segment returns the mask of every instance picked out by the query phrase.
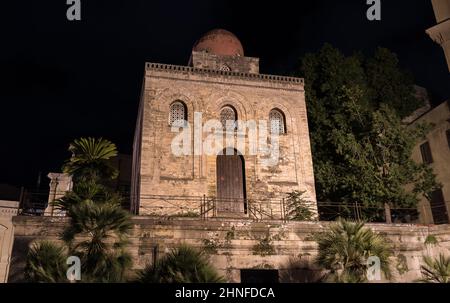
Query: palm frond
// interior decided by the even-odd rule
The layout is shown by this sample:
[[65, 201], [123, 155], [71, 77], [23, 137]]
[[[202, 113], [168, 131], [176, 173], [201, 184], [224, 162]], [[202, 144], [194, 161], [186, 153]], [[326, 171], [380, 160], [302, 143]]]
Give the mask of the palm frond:
[[63, 167], [63, 172], [72, 175], [74, 179], [91, 178], [117, 178], [118, 172], [113, 166], [109, 160], [117, 155], [117, 150], [115, 144], [102, 138], [97, 139], [89, 137], [90, 138], [82, 138], [74, 140], [74, 142], [70, 144], [69, 149], [73, 156], [67, 161]]
[[67, 256], [64, 248], [48, 241], [43, 241], [41, 242], [35, 242], [28, 251], [27, 257], [27, 261], [25, 269], [25, 277], [27, 281], [32, 282], [48, 283], [67, 282], [66, 272], [67, 268], [66, 261]]
[[78, 254], [82, 262], [83, 281], [102, 282], [116, 282], [123, 281], [125, 271], [130, 267], [131, 261], [124, 250], [127, 243], [128, 243], [127, 236], [132, 227], [130, 220], [130, 214], [126, 211], [122, 209], [120, 205], [114, 202], [110, 203], [106, 201], [100, 203], [90, 200], [85, 200], [71, 206], [70, 211], [70, 216], [71, 220], [69, 226], [63, 231], [62, 238], [70, 249]]
[[125, 280], [125, 276], [131, 265], [131, 258], [125, 250], [128, 241], [127, 236], [132, 227], [130, 219], [130, 214], [121, 207], [121, 196], [110, 189], [105, 179], [117, 177], [117, 171], [109, 160], [117, 155], [116, 146], [108, 140], [91, 138], [81, 138], [74, 141], [69, 147], [72, 156], [65, 164], [63, 168], [64, 172], [72, 175], [74, 182], [73, 189], [64, 196], [53, 203], [56, 208], [64, 211], [71, 220], [60, 236], [66, 245], [66, 249], [45, 243], [33, 247], [30, 251], [28, 258], [28, 277], [30, 281], [43, 281], [48, 282], [59, 281], [61, 277], [57, 276], [55, 270], [59, 273], [59, 267], [66, 266], [61, 257], [66, 250], [72, 255], [78, 255], [81, 260], [83, 282], [119, 282]]
[[427, 256], [422, 257], [425, 264], [421, 266], [422, 279], [418, 280], [421, 282], [430, 283], [450, 283], [450, 259], [442, 254], [441, 253], [437, 259], [433, 259]]
[[391, 250], [389, 245], [383, 237], [375, 233], [370, 229], [364, 227], [364, 223], [360, 222], [351, 222], [343, 220], [331, 225], [327, 231], [317, 234], [314, 237], [319, 247], [319, 252], [316, 258], [316, 264], [328, 271], [327, 279], [337, 282], [362, 282], [366, 281], [367, 265], [367, 259], [372, 256], [376, 256], [380, 259], [382, 271], [389, 280], [390, 277], [389, 258], [391, 254]]
[[207, 256], [202, 252], [185, 245], [181, 245], [181, 246], [171, 251], [155, 264], [147, 266], [144, 270], [140, 271], [138, 275], [138, 281], [144, 283], [214, 283], [223, 282], [224, 280], [209, 263]]

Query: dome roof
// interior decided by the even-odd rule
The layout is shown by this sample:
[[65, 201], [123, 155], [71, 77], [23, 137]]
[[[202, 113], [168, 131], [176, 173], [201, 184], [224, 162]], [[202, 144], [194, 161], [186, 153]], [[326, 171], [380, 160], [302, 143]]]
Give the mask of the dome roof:
[[241, 43], [237, 37], [232, 33], [226, 30], [222, 29], [215, 29], [208, 32], [201, 37], [195, 44], [193, 48], [194, 51], [206, 51], [213, 54], [217, 55], [228, 56], [244, 56], [244, 52], [243, 47]]

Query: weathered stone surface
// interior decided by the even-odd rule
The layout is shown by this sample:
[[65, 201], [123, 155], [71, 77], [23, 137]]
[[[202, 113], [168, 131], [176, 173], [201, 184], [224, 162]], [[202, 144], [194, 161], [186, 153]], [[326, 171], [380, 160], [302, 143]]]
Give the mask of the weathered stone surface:
[[62, 173], [49, 173], [48, 178], [50, 179], [49, 188], [50, 186], [48, 204], [46, 209], [44, 215], [49, 216], [62, 215], [64, 217], [65, 213], [59, 210], [54, 209], [52, 202], [58, 199], [63, 197], [66, 193], [72, 189], [73, 185], [72, 178], [70, 175]]
[[4, 283], [7, 282], [8, 274], [11, 258], [11, 252], [13, 244], [14, 227], [12, 223], [12, 217], [17, 215], [18, 210], [19, 202], [15, 201], [8, 201], [0, 200], [0, 283]]
[[450, 71], [450, 3], [446, 0], [432, 0], [433, 7], [436, 18], [437, 24], [434, 26], [426, 30], [427, 34], [429, 35], [432, 40], [441, 45], [444, 51], [449, 71]]
[[446, 101], [435, 107], [412, 122], [411, 126], [414, 127], [423, 123], [430, 124], [432, 128], [425, 137], [413, 149], [412, 159], [418, 163], [423, 163], [422, 155], [420, 146], [428, 141], [430, 147], [433, 163], [429, 164], [432, 168], [437, 177], [437, 181], [443, 185], [442, 190], [445, 205], [442, 208], [437, 205], [431, 205], [428, 199], [422, 196], [418, 206], [420, 217], [420, 222], [425, 223], [443, 223], [441, 222], [435, 222], [433, 216], [432, 207], [435, 207], [436, 214], [443, 213], [450, 221], [450, 167], [448, 164], [450, 161], [449, 144], [447, 136], [447, 132], [450, 127], [450, 102]]
[[[130, 243], [129, 250], [133, 258], [135, 269], [142, 268], [153, 261], [155, 256], [159, 257], [180, 244], [185, 243], [209, 252], [213, 263], [229, 281], [240, 282], [240, 269], [263, 268], [279, 269], [280, 280], [287, 282], [303, 281], [314, 274], [318, 270], [313, 264], [314, 257], [317, 253], [316, 243], [312, 240], [311, 234], [322, 231], [330, 222], [286, 222], [278, 221], [256, 222], [249, 220], [203, 220], [188, 218], [181, 218], [166, 220], [154, 217], [137, 216], [132, 219], [134, 227], [129, 237]], [[394, 282], [411, 282], [420, 277], [420, 267], [423, 255], [437, 256], [441, 252], [447, 252], [450, 247], [450, 225], [432, 226], [400, 224], [366, 224], [372, 229], [386, 236], [393, 248], [394, 254], [390, 261], [394, 276]], [[59, 234], [69, 218], [31, 217], [14, 217], [15, 237], [10, 275], [10, 281], [21, 281], [27, 248], [33, 241], [45, 239], [59, 241]], [[424, 244], [428, 236], [434, 236], [438, 241], [437, 245]], [[269, 246], [261, 245], [261, 240], [269, 237]]]
[[259, 58], [246, 57], [238, 56], [224, 56], [218, 57], [217, 55], [211, 54], [204, 52], [193, 51], [192, 53], [191, 60], [192, 66], [196, 68], [206, 69], [223, 70], [227, 70], [237, 72], [251, 73], [258, 74], [259, 72]]
[[[191, 126], [191, 138], [194, 138], [194, 129], [197, 125], [194, 116], [195, 112], [202, 112], [202, 124], [211, 119], [219, 119], [221, 110], [226, 104], [236, 109], [238, 120], [245, 121], [268, 120], [271, 109], [278, 109], [284, 114], [287, 133], [280, 136], [280, 156], [277, 165], [268, 167], [261, 165], [266, 156], [260, 152], [253, 155], [249, 152], [250, 136], [243, 134], [235, 134], [245, 139], [245, 146], [239, 151], [244, 154], [246, 199], [258, 201], [283, 199], [289, 191], [298, 190], [306, 191], [305, 198], [311, 201], [311, 207], [316, 211], [316, 203], [312, 162], [305, 101], [303, 79], [286, 77], [223, 71], [148, 63], [145, 75], [134, 145], [134, 160], [132, 194], [132, 209], [137, 210], [144, 215], [174, 213], [173, 204], [168, 208], [169, 203], [151, 196], [169, 195], [180, 196], [215, 197], [217, 193], [216, 170], [216, 155], [194, 155], [194, 144], [192, 144], [192, 155], [184, 156], [174, 156], [171, 149], [172, 140], [179, 134], [172, 132], [169, 123], [169, 110], [172, 103], [178, 100], [183, 102], [187, 109], [187, 119]], [[202, 133], [203, 140], [210, 133]], [[181, 206], [182, 202], [174, 204]]]

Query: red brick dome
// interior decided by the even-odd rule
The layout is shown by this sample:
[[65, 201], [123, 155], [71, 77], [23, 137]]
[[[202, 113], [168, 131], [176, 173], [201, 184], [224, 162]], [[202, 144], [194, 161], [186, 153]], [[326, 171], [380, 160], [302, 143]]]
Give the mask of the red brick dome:
[[195, 44], [193, 48], [194, 51], [205, 51], [212, 54], [226, 56], [244, 56], [244, 52], [243, 47], [241, 43], [237, 37], [232, 33], [226, 30], [222, 29], [215, 29], [208, 32], [201, 37]]

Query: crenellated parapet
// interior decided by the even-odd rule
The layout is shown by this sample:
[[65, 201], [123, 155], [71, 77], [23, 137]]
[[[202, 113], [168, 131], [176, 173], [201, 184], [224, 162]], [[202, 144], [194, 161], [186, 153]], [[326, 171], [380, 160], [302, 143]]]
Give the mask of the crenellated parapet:
[[214, 69], [208, 69], [185, 66], [156, 63], [148, 63], [146, 65], [146, 77], [153, 77], [163, 79], [170, 79], [201, 83], [214, 83], [228, 85], [238, 85], [257, 88], [281, 89], [283, 90], [304, 91], [304, 78], [265, 74], [252, 73]]

